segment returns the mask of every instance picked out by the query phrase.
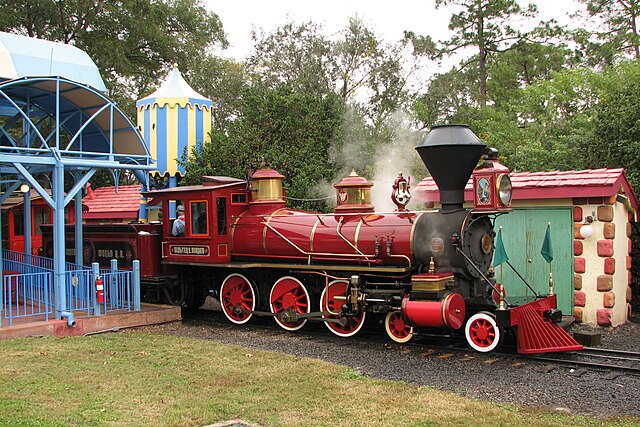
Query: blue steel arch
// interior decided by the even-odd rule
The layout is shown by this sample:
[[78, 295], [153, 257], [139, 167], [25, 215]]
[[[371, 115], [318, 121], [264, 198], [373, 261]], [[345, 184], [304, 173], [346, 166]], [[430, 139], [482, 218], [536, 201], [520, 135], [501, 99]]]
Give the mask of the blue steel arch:
[[[21, 140], [16, 140], [3, 127], [2, 134], [4, 143], [0, 146], [0, 152], [28, 152], [45, 153], [55, 146], [60, 152], [82, 158], [102, 158], [106, 155], [113, 159], [118, 158], [128, 164], [146, 165], [150, 163], [150, 154], [142, 138], [132, 123], [116, 104], [99, 91], [89, 86], [60, 77], [24, 77], [0, 82], [0, 108], [3, 116], [14, 116], [14, 124], [21, 120], [28, 126]], [[40, 122], [43, 116], [55, 117], [56, 127], [51, 135], [44, 136], [40, 134], [37, 123], [33, 123], [32, 117], [36, 117]], [[60, 146], [60, 132], [62, 128], [71, 136], [70, 144]]]

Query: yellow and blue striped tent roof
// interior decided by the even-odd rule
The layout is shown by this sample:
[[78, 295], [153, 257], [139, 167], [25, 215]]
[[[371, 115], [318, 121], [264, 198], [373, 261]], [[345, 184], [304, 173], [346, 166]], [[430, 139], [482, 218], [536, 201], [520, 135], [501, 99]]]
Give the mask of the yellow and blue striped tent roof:
[[213, 101], [197, 92], [188, 85], [176, 66], [156, 91], [136, 102], [138, 126], [151, 153], [157, 160], [157, 174], [162, 175], [184, 175], [184, 166], [178, 164], [177, 161], [185, 152], [190, 153], [193, 148], [209, 141], [209, 133], [211, 129], [211, 110]]

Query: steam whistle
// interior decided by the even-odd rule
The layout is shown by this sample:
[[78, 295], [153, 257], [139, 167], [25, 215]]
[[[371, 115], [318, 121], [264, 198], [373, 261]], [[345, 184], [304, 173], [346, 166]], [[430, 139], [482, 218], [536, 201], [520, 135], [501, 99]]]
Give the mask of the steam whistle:
[[393, 202], [397, 207], [396, 211], [401, 212], [407, 211], [406, 206], [411, 199], [411, 195], [409, 190], [410, 186], [410, 176], [408, 180], [404, 178], [402, 172], [399, 172], [398, 176], [395, 180], [393, 184], [391, 198]]

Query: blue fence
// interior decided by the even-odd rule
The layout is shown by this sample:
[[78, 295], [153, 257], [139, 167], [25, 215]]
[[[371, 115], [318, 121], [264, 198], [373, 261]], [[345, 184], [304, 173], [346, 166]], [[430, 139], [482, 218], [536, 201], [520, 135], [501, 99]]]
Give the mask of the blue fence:
[[13, 324], [14, 319], [23, 317], [44, 315], [44, 319], [47, 320], [52, 317], [54, 308], [53, 303], [54, 299], [53, 292], [53, 273], [46, 271], [26, 273], [16, 273], [13, 269], [11, 274], [3, 274], [2, 281], [2, 316], [0, 316], [0, 326], [2, 326], [2, 317], [7, 318], [10, 326]]
[[[67, 311], [89, 316], [120, 310], [134, 311], [140, 309], [139, 277], [139, 262], [134, 260], [134, 269], [130, 271], [117, 270], [117, 262], [112, 260], [110, 269], [99, 269], [97, 263], [90, 267], [66, 263], [65, 279], [66, 301]], [[53, 319], [55, 307], [55, 292], [53, 268], [53, 259], [3, 250], [2, 292], [0, 292], [0, 328], [4, 319], [8, 319], [9, 326], [13, 325], [14, 318], [43, 315], [45, 320]], [[104, 284], [104, 301], [99, 304], [96, 294], [96, 280], [99, 275]]]

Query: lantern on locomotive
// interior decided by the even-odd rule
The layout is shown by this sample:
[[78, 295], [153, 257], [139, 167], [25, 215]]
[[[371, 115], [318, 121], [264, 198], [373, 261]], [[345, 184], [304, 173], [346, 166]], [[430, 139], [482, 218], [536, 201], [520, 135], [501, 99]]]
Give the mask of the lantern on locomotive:
[[492, 211], [498, 209], [509, 209], [511, 206], [512, 194], [512, 186], [509, 174], [509, 169], [498, 162], [497, 150], [493, 149], [489, 149], [481, 166], [473, 174], [474, 211]]

